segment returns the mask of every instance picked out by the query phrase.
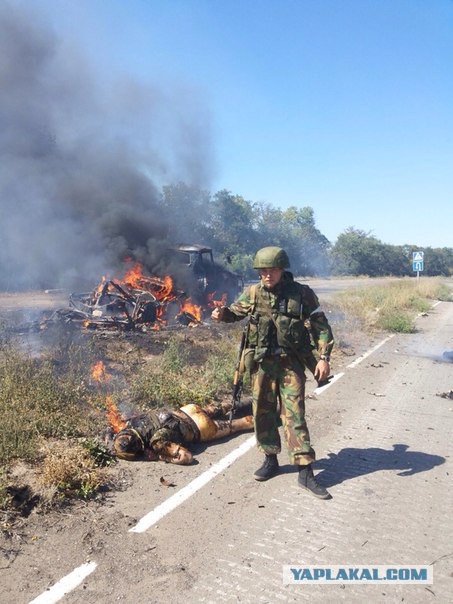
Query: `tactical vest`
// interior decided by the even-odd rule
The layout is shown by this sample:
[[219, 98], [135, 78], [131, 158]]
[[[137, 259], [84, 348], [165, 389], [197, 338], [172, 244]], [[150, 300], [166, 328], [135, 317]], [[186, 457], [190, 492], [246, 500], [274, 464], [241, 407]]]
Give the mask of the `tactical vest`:
[[250, 294], [253, 309], [251, 314], [248, 338], [248, 347], [256, 349], [254, 357], [257, 361], [270, 354], [280, 353], [293, 354], [297, 353], [304, 354], [311, 352], [313, 348], [303, 315], [303, 285], [291, 281], [283, 283], [277, 297], [258, 285], [251, 286]]
[[158, 410], [150, 410], [145, 414], [129, 418], [125, 428], [132, 428], [139, 434], [146, 446], [152, 448], [159, 441], [169, 441], [181, 444], [188, 443], [199, 440], [199, 432], [197, 427], [193, 420], [185, 413], [175, 410], [160, 409]]

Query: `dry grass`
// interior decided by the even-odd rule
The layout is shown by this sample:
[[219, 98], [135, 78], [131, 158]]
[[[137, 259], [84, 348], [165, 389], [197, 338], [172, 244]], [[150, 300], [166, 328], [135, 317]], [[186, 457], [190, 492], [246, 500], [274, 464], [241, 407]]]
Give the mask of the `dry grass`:
[[42, 442], [42, 458], [38, 475], [41, 493], [45, 493], [48, 502], [53, 503], [73, 497], [88, 499], [94, 496], [101, 487], [105, 487], [109, 480], [107, 469], [98, 465], [95, 459], [90, 453], [89, 449], [76, 442], [69, 440], [61, 441], [51, 440]]
[[431, 300], [440, 299], [446, 300], [451, 299], [451, 289], [438, 278], [424, 278], [419, 281], [407, 278], [398, 281], [394, 281], [385, 286], [373, 286], [362, 289], [352, 290], [338, 294], [335, 298], [335, 302], [345, 315], [353, 316], [358, 318], [363, 329], [367, 331], [380, 330], [401, 333], [409, 333], [415, 330], [415, 318], [418, 313], [428, 311], [432, 305]]
[[[0, 427], [0, 508], [8, 504], [9, 469], [20, 459], [39, 469], [39, 485], [33, 485], [41, 500], [55, 503], [74, 497], [89, 498], [108, 484], [108, 471], [101, 467], [108, 457], [99, 438], [108, 425], [106, 414], [106, 398], [109, 394], [121, 410], [132, 411], [158, 406], [179, 406], [194, 402], [203, 404], [230, 391], [238, 337], [238, 329], [227, 329], [221, 333], [214, 328], [201, 327], [195, 335], [185, 328], [179, 331], [125, 336], [121, 334], [84, 334], [64, 331], [57, 337], [33, 346], [33, 350], [25, 349], [12, 339], [4, 339], [0, 347], [0, 412], [2, 416]], [[93, 379], [91, 372], [94, 360], [104, 359], [107, 379], [101, 383]], [[84, 447], [81, 438], [91, 438], [91, 446]]]

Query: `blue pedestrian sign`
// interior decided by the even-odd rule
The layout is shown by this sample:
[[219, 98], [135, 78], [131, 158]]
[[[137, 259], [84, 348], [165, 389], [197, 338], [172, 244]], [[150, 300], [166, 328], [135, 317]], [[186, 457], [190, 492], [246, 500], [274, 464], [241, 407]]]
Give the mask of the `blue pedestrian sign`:
[[413, 271], [418, 273], [424, 270], [424, 252], [422, 251], [416, 251], [414, 252], [413, 253]]

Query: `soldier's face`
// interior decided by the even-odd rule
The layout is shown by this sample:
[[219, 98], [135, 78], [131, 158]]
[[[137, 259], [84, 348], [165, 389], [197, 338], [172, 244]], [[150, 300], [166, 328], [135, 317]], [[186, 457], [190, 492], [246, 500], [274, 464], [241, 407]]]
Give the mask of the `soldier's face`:
[[265, 268], [259, 269], [259, 274], [260, 278], [263, 283], [264, 287], [268, 289], [271, 289], [277, 285], [281, 278], [283, 273], [283, 269], [275, 267], [270, 268]]

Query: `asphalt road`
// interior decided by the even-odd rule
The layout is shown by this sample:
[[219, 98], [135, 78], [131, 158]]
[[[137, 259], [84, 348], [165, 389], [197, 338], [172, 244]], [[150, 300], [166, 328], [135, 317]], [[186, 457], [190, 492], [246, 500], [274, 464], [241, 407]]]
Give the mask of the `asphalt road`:
[[[247, 433], [199, 451], [198, 464], [187, 468], [154, 464], [136, 464], [134, 487], [112, 495], [102, 520], [89, 524], [90, 536], [78, 542], [76, 529], [63, 535], [46, 558], [29, 562], [42, 570], [38, 579], [29, 582], [17, 602], [28, 602], [76, 568], [88, 574], [63, 600], [66, 604], [108, 604], [115, 601], [138, 604], [164, 604], [181, 600], [192, 604], [321, 602], [398, 602], [447, 604], [453, 592], [452, 463], [452, 434], [453, 402], [447, 395], [453, 388], [452, 364], [442, 359], [442, 353], [453, 348], [453, 303], [440, 303], [426, 316], [418, 317], [418, 333], [391, 337], [362, 358], [350, 358], [343, 367], [332, 366], [338, 378], [326, 389], [308, 398], [308, 421], [317, 455], [316, 474], [334, 497], [328, 501], [319, 500], [297, 487], [297, 475], [288, 462], [285, 450], [280, 456], [281, 474], [268, 482], [258, 483], [251, 476], [262, 460]], [[283, 585], [282, 573], [283, 565], [349, 565], [433, 565], [434, 579], [433, 585], [382, 583], [314, 584]], [[50, 590], [36, 603], [53, 603]], [[71, 559], [64, 555], [64, 542], [71, 543]], [[237, 456], [229, 465], [222, 461], [230, 454]], [[162, 474], [170, 487], [159, 485]]]

